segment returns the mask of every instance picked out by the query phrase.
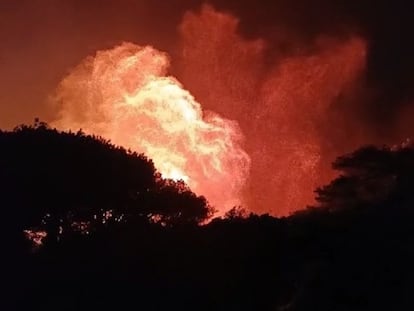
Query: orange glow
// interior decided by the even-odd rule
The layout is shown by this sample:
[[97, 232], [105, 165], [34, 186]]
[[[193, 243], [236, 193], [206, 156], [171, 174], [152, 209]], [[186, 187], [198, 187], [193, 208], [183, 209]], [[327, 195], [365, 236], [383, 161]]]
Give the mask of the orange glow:
[[88, 57], [61, 82], [57, 90], [55, 101], [59, 106], [60, 115], [53, 125], [62, 129], [83, 130], [88, 133], [99, 135], [109, 139], [114, 143], [145, 154], [152, 159], [163, 177], [177, 180], [182, 179], [199, 195], [205, 195], [212, 205], [221, 212], [242, 203], [241, 192], [248, 175], [250, 162], [248, 155], [241, 147], [242, 137], [237, 122], [225, 119], [214, 113], [202, 110], [200, 105], [188, 91], [173, 77], [168, 75], [169, 59], [167, 55], [151, 47], [142, 47], [129, 43], [125, 43], [110, 50], [100, 51], [93, 57]]
[[[262, 39], [247, 39], [239, 34], [239, 19], [229, 14], [219, 12], [209, 5], [204, 5], [199, 12], [190, 12], [186, 14], [179, 28], [181, 37], [180, 48], [182, 52], [177, 75], [203, 104], [205, 108], [214, 110], [226, 117], [236, 118], [246, 136], [246, 147], [252, 162], [248, 193], [249, 208], [256, 212], [270, 213], [274, 215], [285, 215], [305, 207], [313, 201], [315, 187], [329, 180], [333, 173], [329, 165], [335, 157], [357, 145], [345, 132], [355, 125], [355, 121], [348, 123], [346, 117], [357, 109], [351, 106], [356, 84], [365, 70], [366, 44], [363, 39], [353, 36], [339, 39], [319, 38], [305, 49], [285, 54], [274, 47], [269, 55], [269, 42]], [[289, 36], [275, 30], [275, 41]], [[291, 38], [289, 42], [296, 42], [295, 38]], [[277, 46], [279, 42], [271, 42]], [[338, 108], [339, 100], [342, 106]]]
[[[95, 56], [87, 58], [62, 81], [57, 90], [55, 101], [59, 106], [59, 116], [54, 125], [63, 129], [79, 129], [111, 139], [114, 143], [148, 155], [164, 177], [184, 181], [198, 194], [203, 195], [221, 212], [240, 204], [257, 213], [270, 213], [277, 216], [289, 214], [313, 202], [313, 190], [334, 176], [329, 164], [335, 157], [364, 143], [365, 133], [355, 131], [356, 94], [364, 87], [360, 82], [364, 72], [367, 46], [364, 39], [352, 35], [338, 39], [320, 37], [304, 49], [284, 54], [264, 39], [246, 39], [238, 32], [239, 20], [230, 14], [219, 12], [209, 5], [204, 5], [199, 12], [186, 12], [179, 27], [179, 42], [174, 73], [177, 78], [168, 74], [170, 62], [168, 55], [150, 47], [141, 47], [127, 42], [111, 50], [99, 51]], [[275, 35], [275, 41], [284, 38], [285, 42], [289, 35], [281, 33]], [[242, 131], [246, 138], [244, 151]], [[356, 134], [352, 137], [346, 133], [350, 131]]]
[[29, 230], [25, 230], [23, 231], [27, 239], [33, 242], [34, 246], [39, 247], [43, 245], [43, 238], [44, 240], [47, 236], [47, 234], [45, 231]]
[[[272, 183], [276, 189], [281, 189], [275, 201], [285, 212], [291, 212], [304, 207], [313, 202], [314, 195], [313, 190], [325, 182], [323, 177], [334, 177], [330, 167], [331, 160], [328, 155], [338, 152], [328, 145], [333, 141], [339, 139], [334, 136], [335, 131], [347, 129], [341, 128], [344, 116], [339, 116], [339, 120], [334, 120], [329, 113], [340, 96], [348, 97], [354, 83], [361, 73], [361, 68], [364, 68], [365, 52], [365, 43], [357, 38], [352, 38], [344, 42], [330, 41], [321, 40], [318, 44], [317, 54], [285, 58], [278, 67], [274, 68], [261, 86], [260, 95], [262, 106], [258, 113], [258, 121], [255, 134], [273, 142], [266, 145], [266, 153], [273, 158]], [[272, 138], [267, 134], [272, 132]], [[261, 155], [251, 156], [255, 158]]]

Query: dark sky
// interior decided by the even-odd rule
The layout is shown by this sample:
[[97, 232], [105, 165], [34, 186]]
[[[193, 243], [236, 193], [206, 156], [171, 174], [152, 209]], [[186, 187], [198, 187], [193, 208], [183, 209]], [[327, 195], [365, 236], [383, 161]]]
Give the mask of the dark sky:
[[[44, 108], [45, 99], [64, 75], [84, 57], [98, 49], [108, 48], [122, 41], [132, 41], [139, 44], [151, 44], [160, 49], [173, 53], [177, 34], [176, 28], [186, 10], [198, 8], [203, 1], [193, 0], [148, 1], [143, 0], [0, 0], [0, 127], [8, 127], [23, 121], [30, 121], [36, 115], [47, 119], [53, 112]], [[367, 104], [366, 110], [373, 120], [387, 121], [399, 105], [409, 103], [413, 96], [414, 48], [413, 38], [414, 14], [409, 5], [409, 1], [399, 0], [363, 0], [357, 1], [335, 0], [289, 0], [269, 1], [237, 0], [219, 1], [209, 1], [218, 9], [231, 12], [240, 18], [242, 33], [247, 36], [267, 38], [275, 51], [284, 50], [288, 53], [305, 49], [314, 38], [322, 34], [345, 36], [351, 33], [358, 33], [365, 37], [369, 45], [367, 80], [376, 93], [376, 100]], [[280, 39], [280, 33], [285, 34], [286, 40]]]
[[[224, 6], [236, 11], [242, 22], [242, 29], [255, 35], [267, 36], [271, 39], [273, 34], [277, 32], [279, 26], [299, 36], [297, 43], [305, 46], [317, 36], [324, 34], [339, 36], [355, 33], [359, 34], [367, 40], [369, 45], [366, 77], [370, 87], [375, 88], [376, 95], [375, 100], [366, 104], [366, 113], [369, 114], [368, 118], [374, 122], [386, 122], [390, 121], [400, 106], [412, 102], [414, 78], [414, 14], [409, 1], [403, 0], [362, 0], [358, 1], [336, 0], [295, 0], [263, 1], [263, 5], [258, 5], [256, 1], [244, 1], [230, 0]], [[287, 42], [288, 47], [293, 42]]]

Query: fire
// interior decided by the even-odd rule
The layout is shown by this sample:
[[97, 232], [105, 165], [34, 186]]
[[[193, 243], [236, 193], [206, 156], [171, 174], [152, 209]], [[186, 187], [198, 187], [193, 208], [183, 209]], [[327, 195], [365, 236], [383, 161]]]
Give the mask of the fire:
[[43, 240], [47, 237], [47, 233], [45, 231], [35, 230], [25, 230], [23, 231], [27, 239], [33, 242], [33, 244], [35, 247], [39, 247], [43, 245]]
[[[248, 196], [249, 208], [256, 212], [270, 213], [274, 215], [287, 215], [312, 203], [315, 188], [329, 181], [333, 174], [330, 164], [335, 157], [362, 144], [364, 136], [352, 113], [358, 110], [355, 100], [355, 85], [360, 82], [365, 68], [367, 44], [363, 38], [353, 35], [339, 38], [321, 37], [303, 47], [298, 38], [283, 33], [283, 29], [275, 30], [272, 42], [262, 38], [245, 38], [240, 32], [239, 19], [231, 14], [221, 12], [208, 5], [203, 5], [199, 11], [187, 12], [179, 27], [181, 53], [177, 70], [179, 78], [202, 102], [204, 107], [216, 111], [224, 116], [237, 119], [246, 136], [246, 148], [252, 160]], [[282, 47], [287, 41], [303, 49], [284, 52], [278, 48], [279, 42]]]
[[[101, 51], [83, 61], [59, 84], [56, 99], [60, 106], [60, 116], [54, 125], [64, 129], [79, 129], [111, 139], [115, 143], [147, 154], [164, 177], [184, 181], [197, 193], [205, 195], [213, 205], [222, 210], [242, 203], [255, 212], [285, 215], [312, 204], [314, 188], [329, 181], [334, 176], [329, 164], [335, 157], [364, 143], [366, 134], [355, 118], [365, 94], [363, 79], [366, 66], [367, 41], [353, 34], [337, 38], [319, 36], [305, 48], [283, 52], [276, 47], [298, 39], [282, 32], [271, 42], [263, 38], [250, 39], [240, 35], [238, 17], [215, 10], [212, 6], [204, 5], [200, 10], [186, 12], [178, 28], [177, 59], [174, 73], [192, 93], [191, 95], [176, 78], [168, 74], [169, 56], [151, 47], [141, 47], [126, 43], [111, 50]], [[241, 130], [246, 134], [246, 153], [243, 148]], [[196, 99], [203, 103], [204, 112]]]
[[168, 55], [148, 46], [142, 47], [127, 42], [110, 50], [100, 51], [93, 57], [88, 57], [69, 74], [59, 85], [54, 100], [59, 106], [59, 118], [52, 124], [58, 128], [76, 130], [81, 129], [88, 133], [102, 136], [117, 144], [145, 154], [151, 158], [163, 177], [178, 180], [184, 180], [197, 194], [204, 195], [220, 212], [242, 203], [242, 191], [248, 175], [250, 163], [249, 157], [242, 147], [242, 134], [236, 122], [223, 118], [212, 112], [203, 112], [200, 105], [178, 80], [167, 73], [170, 62]]

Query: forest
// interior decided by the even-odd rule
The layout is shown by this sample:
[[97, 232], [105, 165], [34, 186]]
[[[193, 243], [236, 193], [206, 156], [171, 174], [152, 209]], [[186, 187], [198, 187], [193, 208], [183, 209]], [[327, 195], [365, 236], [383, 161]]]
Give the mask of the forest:
[[397, 146], [366, 146], [337, 158], [331, 166], [338, 172], [337, 177], [328, 184], [315, 190], [316, 203], [286, 217], [276, 217], [251, 213], [237, 205], [222, 217], [214, 217], [215, 210], [203, 196], [198, 196], [182, 181], [163, 179], [147, 156], [114, 145], [101, 137], [87, 135], [82, 132], [61, 132], [36, 119], [35, 125], [21, 125], [10, 131], [0, 131], [0, 186], [3, 240], [3, 310], [235, 310], [281, 310], [285, 311], [314, 310], [412, 310], [414, 306], [411, 296], [414, 255], [414, 190], [414, 145], [409, 141]]

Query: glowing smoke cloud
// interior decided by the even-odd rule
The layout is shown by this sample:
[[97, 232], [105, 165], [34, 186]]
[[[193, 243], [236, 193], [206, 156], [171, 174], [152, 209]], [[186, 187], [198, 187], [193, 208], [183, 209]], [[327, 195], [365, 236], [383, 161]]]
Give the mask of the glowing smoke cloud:
[[174, 78], [167, 75], [169, 60], [167, 55], [151, 47], [141, 47], [127, 42], [111, 50], [101, 51], [94, 57], [88, 57], [78, 66], [60, 83], [54, 100], [59, 106], [59, 118], [53, 125], [62, 129], [82, 130], [86, 132], [102, 136], [117, 144], [145, 154], [154, 161], [155, 166], [165, 178], [182, 179], [199, 195], [204, 195], [220, 211], [242, 203], [241, 192], [248, 176], [250, 161], [248, 156], [241, 147], [242, 135], [236, 122], [221, 118], [219, 115], [209, 112], [204, 115], [200, 105], [188, 91]]
[[[226, 117], [236, 118], [246, 136], [246, 148], [252, 160], [248, 195], [251, 209], [257, 212], [269, 212], [276, 215], [286, 215], [312, 203], [315, 187], [328, 181], [332, 174], [330, 164], [333, 159], [345, 151], [352, 144], [349, 150], [363, 143], [362, 135], [358, 133], [361, 140], [356, 141], [352, 134], [358, 125], [351, 113], [356, 110], [352, 103], [355, 86], [365, 69], [366, 43], [362, 38], [352, 35], [338, 39], [319, 37], [312, 45], [312, 49], [284, 55], [281, 51], [268, 55], [269, 43], [262, 39], [251, 39], [243, 37], [239, 32], [239, 21], [237, 17], [216, 10], [208, 5], [203, 5], [199, 11], [187, 12], [179, 28], [181, 56], [178, 76], [207, 109], [211, 109]], [[343, 101], [340, 109], [336, 105], [338, 100]], [[280, 29], [280, 37], [286, 37]]]

